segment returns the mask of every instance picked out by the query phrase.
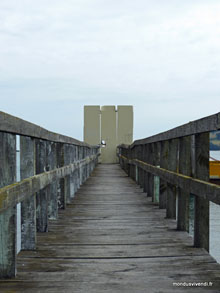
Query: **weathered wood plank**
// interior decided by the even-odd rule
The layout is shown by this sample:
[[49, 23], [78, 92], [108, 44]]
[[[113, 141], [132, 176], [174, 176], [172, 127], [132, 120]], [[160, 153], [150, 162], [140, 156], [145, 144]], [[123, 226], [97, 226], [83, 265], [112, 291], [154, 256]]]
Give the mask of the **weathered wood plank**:
[[[12, 207], [0, 214], [0, 278], [7, 278], [14, 277], [16, 274], [16, 227], [16, 223], [17, 213], [16, 206]], [[13, 184], [16, 180], [16, 136], [11, 134], [1, 133], [0, 131], [0, 188], [8, 184]]]
[[[21, 249], [24, 250], [35, 249], [36, 245], [36, 198], [34, 194], [26, 200], [21, 203]], [[21, 180], [25, 179], [31, 176], [34, 176], [35, 172], [35, 140], [29, 137], [21, 136], [20, 139], [20, 157], [21, 165], [20, 163], [21, 175]]]

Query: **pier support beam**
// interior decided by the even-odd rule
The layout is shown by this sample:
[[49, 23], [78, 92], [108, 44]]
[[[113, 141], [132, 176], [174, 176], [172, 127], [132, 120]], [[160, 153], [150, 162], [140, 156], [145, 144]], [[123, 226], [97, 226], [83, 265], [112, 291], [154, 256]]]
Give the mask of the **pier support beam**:
[[[57, 189], [58, 207], [60, 209], [65, 209], [66, 207], [66, 202], [65, 185], [64, 181], [65, 182], [64, 178], [62, 178], [58, 180], [57, 185]], [[57, 143], [57, 147], [56, 151], [57, 157], [57, 168], [60, 168], [64, 166], [64, 144], [62, 143]]]
[[[70, 196], [71, 200], [73, 198], [76, 191], [75, 186], [75, 178], [74, 176], [75, 172], [71, 174], [70, 177]], [[73, 163], [74, 163], [75, 159], [75, 146], [71, 145], [70, 146], [70, 162]]]
[[[52, 220], [54, 220], [58, 218], [58, 208], [57, 189], [57, 181], [56, 181], [52, 183], [47, 187], [48, 195], [48, 218]], [[57, 144], [53, 142], [47, 141], [46, 144], [46, 170], [48, 171], [56, 169], [57, 165], [56, 151], [57, 145]]]
[[[162, 141], [161, 143], [160, 160], [160, 167], [166, 169], [168, 168], [168, 159], [169, 145], [168, 141]], [[166, 208], [167, 198], [167, 182], [163, 181], [165, 180], [160, 180], [160, 186], [159, 203], [159, 208], [163, 209]]]
[[[194, 235], [194, 243], [195, 247], [202, 247], [209, 251], [209, 201], [198, 196], [195, 196], [195, 212]], [[209, 133], [199, 134], [195, 135], [195, 160], [196, 164], [195, 169], [195, 176], [199, 179], [205, 181], [209, 181]]]
[[[178, 187], [178, 209], [177, 226], [177, 230], [189, 231], [189, 198], [190, 194], [182, 189]], [[191, 136], [188, 136], [180, 138], [179, 143], [179, 173], [180, 173], [187, 176], [191, 176]]]
[[[148, 174], [144, 169], [143, 176], [143, 191], [147, 193], [148, 185]], [[146, 162], [147, 162], [147, 152], [146, 145], [143, 145], [142, 153], [143, 161]]]
[[[37, 232], [48, 232], [48, 191], [46, 186], [45, 188], [38, 192], [36, 198], [36, 215], [37, 221], [36, 219], [37, 225]], [[39, 174], [45, 172], [47, 167], [46, 164], [46, 141], [44, 140], [36, 139], [36, 174]]]
[[[154, 176], [154, 188], [153, 195], [152, 199], [154, 201], [152, 202], [159, 203], [160, 186], [160, 180], [159, 176]], [[156, 142], [153, 147], [154, 149], [154, 155], [153, 162], [155, 166], [160, 166], [160, 156], [161, 146], [160, 142]]]
[[[64, 186], [66, 202], [69, 203], [71, 202], [70, 189], [70, 175], [69, 175], [64, 178]], [[66, 144], [64, 146], [64, 166], [69, 165], [71, 162], [71, 149], [70, 145]]]
[[[24, 200], [21, 204], [21, 250], [32, 250], [36, 249], [36, 195], [32, 194], [28, 199]], [[24, 136], [20, 136], [20, 168], [21, 180], [22, 180], [35, 175], [35, 142], [32, 138]]]
[[[75, 170], [73, 174], [74, 186], [74, 194], [76, 193], [79, 187], [79, 181], [78, 174], [78, 170]], [[77, 161], [78, 159], [78, 148], [77, 146], [73, 146], [74, 150], [74, 157], [73, 161]]]
[[[148, 175], [148, 188], [149, 196], [153, 198], [152, 199], [153, 201], [154, 187], [154, 175], [150, 173]], [[153, 163], [153, 144], [151, 143], [149, 144], [148, 145], [148, 163], [152, 165]]]
[[[136, 173], [137, 171], [136, 178], [137, 184], [141, 187], [143, 187], [143, 172], [141, 168], [137, 167], [136, 168]], [[142, 152], [141, 154], [142, 148], [141, 150], [142, 146], [140, 145], [136, 146], [135, 147], [135, 158], [139, 160], [142, 160]]]
[[[136, 166], [132, 165], [131, 166], [130, 170], [131, 168], [131, 177], [135, 182], [136, 178]], [[134, 159], [135, 159], [135, 152], [133, 147], [131, 150], [131, 154], [130, 152], [131, 156], [131, 160]]]
[[[172, 185], [168, 183], [167, 186], [167, 196], [166, 213], [166, 217], [169, 218], [176, 218], [176, 186]], [[168, 161], [168, 170], [175, 172], [177, 172], [178, 160], [177, 162], [178, 156], [178, 151], [179, 143], [178, 139], [171, 139], [173, 140], [169, 140], [169, 144]]]
[[[16, 206], [11, 208], [10, 208], [0, 214], [0, 251], [0, 278], [10, 278], [15, 277], [16, 273], [16, 253], [17, 255], [16, 246]], [[0, 188], [13, 183], [16, 181], [16, 135], [8, 134], [0, 132]]]

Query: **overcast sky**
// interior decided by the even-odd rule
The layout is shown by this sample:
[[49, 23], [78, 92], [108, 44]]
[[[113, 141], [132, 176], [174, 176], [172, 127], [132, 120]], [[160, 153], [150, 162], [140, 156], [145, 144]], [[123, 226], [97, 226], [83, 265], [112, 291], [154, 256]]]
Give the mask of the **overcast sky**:
[[167, 0], [67, 0], [63, 1], [51, 0], [0, 0], [0, 110], [40, 125], [50, 130], [83, 140], [83, 106], [88, 104], [103, 105], [134, 105], [134, 138], [146, 137], [182, 124], [220, 111], [220, 0]]

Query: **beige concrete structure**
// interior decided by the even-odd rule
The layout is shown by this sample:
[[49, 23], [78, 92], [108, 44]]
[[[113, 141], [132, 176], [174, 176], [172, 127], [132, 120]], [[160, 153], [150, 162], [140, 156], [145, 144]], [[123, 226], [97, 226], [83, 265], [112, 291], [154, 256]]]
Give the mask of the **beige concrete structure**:
[[92, 145], [96, 145], [100, 144], [101, 138], [101, 129], [100, 110], [100, 106], [84, 106], [84, 142], [88, 143]]
[[100, 162], [105, 163], [117, 163], [118, 159], [116, 155], [116, 146], [123, 143], [127, 144], [131, 144], [133, 140], [133, 106], [118, 106], [118, 109], [114, 106], [102, 106], [100, 110], [100, 106], [84, 106], [84, 141], [89, 144], [96, 145], [101, 143], [101, 141], [105, 141], [106, 147], [101, 149], [101, 157]]
[[131, 144], [133, 141], [133, 106], [118, 106], [117, 109], [118, 114], [117, 125], [117, 145], [124, 143], [125, 144]]

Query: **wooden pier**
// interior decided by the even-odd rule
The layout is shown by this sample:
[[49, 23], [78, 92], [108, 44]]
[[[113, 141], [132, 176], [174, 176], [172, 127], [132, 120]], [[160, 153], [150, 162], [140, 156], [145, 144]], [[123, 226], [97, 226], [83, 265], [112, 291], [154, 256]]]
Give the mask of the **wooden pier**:
[[[139, 186], [122, 171], [119, 165], [113, 165], [99, 165], [86, 182], [79, 190], [71, 203], [59, 215], [59, 220], [49, 221], [49, 233], [38, 233], [36, 251], [23, 251], [18, 255], [17, 275], [14, 280], [0, 280], [0, 292], [28, 292], [32, 293], [41, 292], [90, 292], [150, 292], [161, 292], [165, 293], [176, 292], [219, 292], [220, 284], [220, 265], [202, 248], [194, 248], [192, 239], [187, 232], [176, 230], [176, 220], [167, 219], [165, 210], [159, 209]], [[180, 283], [206, 283], [211, 286], [188, 287], [180, 286]]]
[[[210, 223], [209, 206], [210, 202], [220, 205], [220, 186], [209, 182], [209, 136], [212, 131], [220, 130], [220, 113], [191, 122], [157, 135], [136, 141], [129, 145], [121, 145], [116, 148], [120, 164], [97, 164], [101, 146], [93, 146], [69, 137], [49, 131], [31, 123], [0, 111], [0, 292], [8, 293], [17, 292], [38, 293], [107, 292], [157, 293], [184, 292], [207, 292], [216, 293], [220, 292], [220, 266], [209, 254], [209, 229]], [[16, 158], [19, 152], [20, 166]]]

